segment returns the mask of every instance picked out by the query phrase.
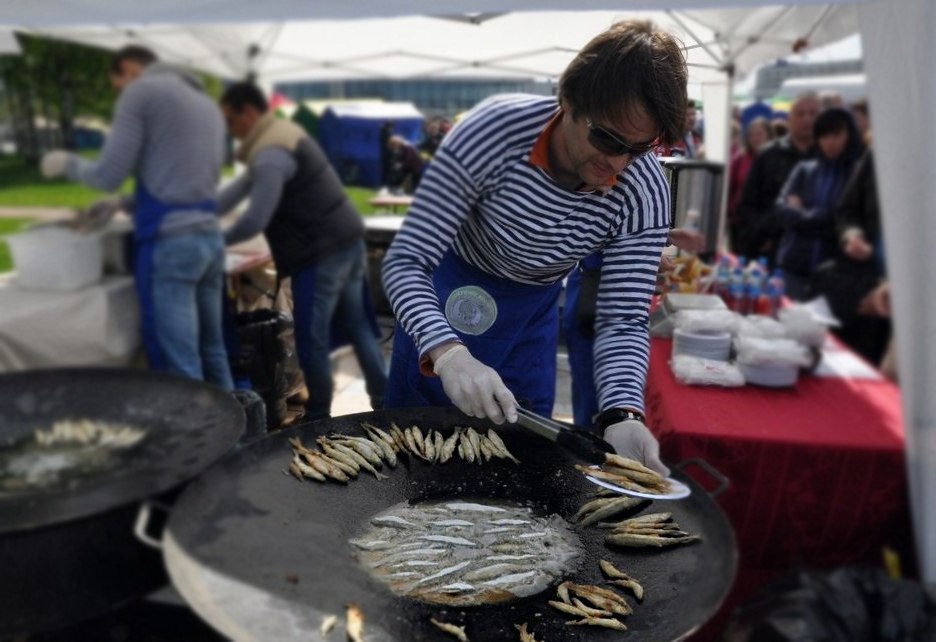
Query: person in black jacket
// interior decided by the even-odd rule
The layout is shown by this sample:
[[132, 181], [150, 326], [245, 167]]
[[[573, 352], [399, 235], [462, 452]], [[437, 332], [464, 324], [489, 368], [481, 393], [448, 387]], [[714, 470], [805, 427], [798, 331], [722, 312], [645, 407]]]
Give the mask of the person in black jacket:
[[837, 269], [840, 273], [844, 267], [850, 275], [857, 275], [860, 279], [853, 278], [861, 287], [854, 292], [850, 302], [855, 307], [846, 314], [837, 314], [843, 325], [835, 330], [835, 334], [850, 347], [872, 363], [879, 364], [885, 353], [891, 333], [890, 315], [880, 314], [877, 308], [869, 314], [862, 309], [862, 304], [870, 288], [886, 278], [886, 266], [873, 154], [869, 148], [857, 162], [851, 178], [846, 185], [839, 203], [834, 212], [841, 254], [836, 260]]
[[773, 266], [777, 245], [783, 229], [775, 210], [776, 199], [794, 166], [802, 160], [814, 158], [816, 154], [813, 137], [813, 126], [820, 109], [818, 94], [808, 92], [798, 96], [791, 107], [789, 119], [790, 133], [765, 145], [759, 152], [750, 169], [738, 208], [738, 224], [741, 241], [738, 253], [751, 257], [765, 256]]
[[363, 220], [345, 193], [343, 186], [319, 145], [294, 123], [276, 118], [259, 88], [246, 82], [230, 86], [221, 98], [221, 107], [231, 135], [241, 141], [236, 157], [250, 169], [219, 194], [219, 212], [227, 212], [249, 195], [250, 207], [224, 235], [228, 245], [241, 241], [263, 231], [270, 246], [279, 278], [291, 277], [297, 354], [309, 393], [305, 418], [313, 420], [329, 417], [333, 388], [330, 359], [332, 318], [338, 317], [365, 374], [366, 388], [375, 409], [382, 407], [387, 381], [384, 360], [365, 309], [364, 292], [365, 249]]
[[783, 231], [777, 254], [777, 263], [783, 270], [786, 294], [793, 300], [804, 300], [810, 296], [810, 281], [815, 270], [819, 265], [837, 254], [837, 236], [833, 212], [851, 175], [856, 162], [865, 149], [850, 113], [842, 108], [830, 108], [820, 114], [814, 124], [814, 135], [819, 151], [817, 159], [802, 161], [796, 165], [778, 197], [776, 205]]
[[869, 148], [856, 163], [853, 175], [846, 186], [835, 212], [835, 220], [842, 250], [845, 255], [857, 262], [872, 261], [879, 276], [883, 277], [885, 273], [882, 232], [875, 174], [873, 152]]

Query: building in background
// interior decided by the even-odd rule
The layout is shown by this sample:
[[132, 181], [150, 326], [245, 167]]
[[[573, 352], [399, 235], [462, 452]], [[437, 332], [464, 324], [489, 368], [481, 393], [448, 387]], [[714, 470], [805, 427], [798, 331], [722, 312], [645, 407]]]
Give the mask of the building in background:
[[350, 80], [327, 82], [293, 82], [276, 84], [275, 90], [297, 102], [310, 100], [345, 99], [380, 97], [389, 102], [412, 102], [425, 116], [441, 116], [450, 118], [472, 107], [488, 96], [501, 93], [528, 93], [542, 95], [551, 95], [555, 93], [555, 83], [523, 79], [511, 80], [458, 79], [384, 80]]
[[786, 80], [816, 77], [823, 77], [861, 74], [863, 70], [863, 62], [859, 59], [853, 60], [801, 63], [790, 63], [782, 60], [772, 65], [766, 65], [757, 70], [756, 83], [752, 93], [754, 98], [759, 100], [772, 98], [778, 95]]

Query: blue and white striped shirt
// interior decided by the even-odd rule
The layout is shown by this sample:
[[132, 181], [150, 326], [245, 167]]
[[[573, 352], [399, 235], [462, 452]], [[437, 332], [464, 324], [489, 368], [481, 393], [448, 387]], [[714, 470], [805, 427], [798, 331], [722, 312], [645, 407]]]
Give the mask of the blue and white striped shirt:
[[607, 193], [570, 191], [560, 186], [542, 169], [529, 163], [533, 145], [559, 107], [553, 97], [506, 95], [485, 100], [449, 133], [422, 179], [413, 204], [383, 263], [384, 286], [399, 321], [415, 342], [421, 354], [457, 338], [446, 319], [432, 284], [431, 273], [451, 246], [460, 258], [490, 274], [526, 284], [551, 284], [563, 278], [582, 258], [601, 250], [604, 258], [596, 319], [595, 376], [600, 409], [623, 407], [642, 410], [649, 349], [648, 308], [668, 230], [670, 206], [668, 185], [656, 157], [649, 155], [637, 159], [617, 177], [617, 182]]

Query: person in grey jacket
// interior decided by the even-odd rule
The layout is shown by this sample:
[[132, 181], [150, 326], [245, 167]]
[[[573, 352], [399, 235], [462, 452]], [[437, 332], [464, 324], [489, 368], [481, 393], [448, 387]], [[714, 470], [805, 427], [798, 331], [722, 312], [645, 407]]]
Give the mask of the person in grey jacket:
[[334, 318], [340, 319], [341, 327], [352, 344], [365, 376], [366, 388], [375, 409], [382, 408], [387, 379], [384, 360], [364, 306], [364, 268], [365, 264], [364, 227], [362, 218], [344, 192], [344, 187], [319, 145], [294, 123], [275, 118], [262, 91], [247, 81], [230, 86], [221, 98], [221, 108], [232, 136], [241, 141], [237, 157], [248, 169], [219, 195], [220, 212], [228, 212], [249, 195], [249, 208], [225, 234], [227, 244], [237, 243], [263, 231], [270, 246], [279, 278], [291, 278], [297, 355], [309, 393], [305, 419], [314, 420], [329, 417], [333, 391], [333, 383], [329, 354], [333, 339], [331, 331]]
[[116, 192], [131, 175], [137, 181], [133, 199], [108, 198], [91, 207], [92, 216], [104, 220], [120, 208], [132, 209], [134, 225], [134, 273], [141, 312], [141, 330], [150, 368], [208, 381], [230, 390], [233, 384], [222, 334], [222, 301], [224, 282], [224, 247], [216, 212], [215, 195], [224, 155], [224, 124], [212, 100], [206, 95], [198, 78], [180, 69], [159, 62], [152, 52], [140, 46], [128, 46], [114, 54], [110, 71], [112, 83], [120, 91], [110, 133], [97, 162], [60, 150], [45, 153], [40, 166], [46, 179], [62, 176], [108, 192]]

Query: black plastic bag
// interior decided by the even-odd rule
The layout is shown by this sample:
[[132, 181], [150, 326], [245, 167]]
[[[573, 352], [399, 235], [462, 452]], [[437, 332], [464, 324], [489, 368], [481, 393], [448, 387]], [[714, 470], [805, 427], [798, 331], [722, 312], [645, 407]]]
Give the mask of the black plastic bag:
[[287, 406], [286, 399], [291, 393], [289, 370], [289, 360], [293, 355], [290, 335], [293, 327], [292, 319], [284, 313], [271, 309], [261, 309], [237, 314], [236, 321], [238, 352], [231, 360], [235, 379], [248, 378], [252, 387], [262, 398], [265, 404], [267, 427], [271, 429], [279, 426], [286, 418]]
[[755, 597], [734, 612], [718, 642], [936, 642], [936, 606], [919, 583], [891, 579], [880, 568], [848, 567], [826, 573], [794, 572], [763, 588]]
[[880, 283], [880, 276], [873, 261], [860, 262], [841, 255], [823, 263], [816, 268], [810, 280], [811, 296], [825, 296], [833, 314], [843, 324], [852, 322], [858, 315], [858, 307], [864, 297]]

